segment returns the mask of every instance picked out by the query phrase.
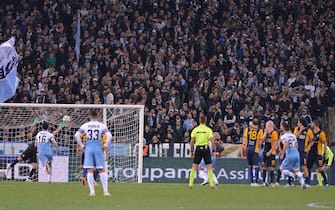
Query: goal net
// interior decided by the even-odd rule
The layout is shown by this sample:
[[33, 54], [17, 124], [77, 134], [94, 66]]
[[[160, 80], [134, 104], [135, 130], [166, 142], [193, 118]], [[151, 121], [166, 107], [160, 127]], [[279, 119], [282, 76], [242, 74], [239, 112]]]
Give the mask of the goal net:
[[[98, 120], [106, 124], [113, 136], [112, 140], [108, 146], [108, 159], [105, 166], [108, 173], [109, 180], [116, 182], [142, 182], [143, 152], [143, 139], [144, 105], [91, 105], [75, 104], [71, 105], [59, 104], [11, 104], [1, 103], [0, 108], [0, 176], [3, 181], [13, 180], [18, 181], [26, 181], [32, 168], [31, 160], [26, 160], [22, 155], [30, 143], [34, 141], [37, 133], [41, 130], [42, 122], [45, 121], [49, 123], [49, 131], [52, 132], [61, 128], [55, 135], [56, 140], [62, 150], [59, 152], [52, 148], [54, 154], [52, 164], [53, 166], [51, 180], [54, 182], [70, 182], [82, 180], [82, 155], [78, 149], [74, 136], [79, 127], [89, 120], [89, 114], [91, 109], [98, 110]], [[47, 174], [39, 164], [36, 175], [34, 175], [33, 180], [42, 182], [47, 181]], [[20, 155], [23, 160], [10, 167]]]

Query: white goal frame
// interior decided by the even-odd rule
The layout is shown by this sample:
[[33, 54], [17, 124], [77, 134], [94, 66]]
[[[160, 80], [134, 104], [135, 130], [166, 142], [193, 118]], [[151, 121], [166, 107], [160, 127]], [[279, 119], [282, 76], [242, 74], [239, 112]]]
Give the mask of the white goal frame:
[[[124, 104], [120, 105], [112, 104], [114, 105], [104, 104], [45, 104], [25, 103], [0, 103], [0, 112], [2, 108], [18, 108], [22, 107], [29, 108], [72, 108], [76, 109], [87, 108], [102, 109], [103, 111], [103, 124], [104, 122], [107, 126], [107, 109], [119, 108], [120, 109], [125, 108], [129, 108], [138, 109], [139, 111], [139, 116], [138, 121], [139, 119], [138, 143], [138, 147], [137, 156], [138, 160], [137, 177], [137, 183], [142, 183], [143, 161], [143, 149], [144, 129], [144, 105], [128, 105]], [[71, 137], [72, 141], [75, 141], [73, 137], [75, 136]], [[64, 115], [66, 114], [65, 112]]]

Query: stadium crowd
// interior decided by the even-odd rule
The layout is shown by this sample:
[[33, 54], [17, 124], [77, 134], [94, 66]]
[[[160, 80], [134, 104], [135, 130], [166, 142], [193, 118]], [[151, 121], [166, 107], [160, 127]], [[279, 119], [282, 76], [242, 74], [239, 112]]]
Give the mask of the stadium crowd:
[[[0, 41], [4, 42], [14, 35], [16, 39], [16, 47], [21, 59], [18, 70], [18, 74], [21, 80], [15, 96], [9, 102], [36, 103], [67, 103], [145, 104], [145, 136], [147, 143], [174, 142], [188, 142], [190, 138], [190, 130], [198, 124], [198, 117], [201, 112], [205, 113], [219, 143], [241, 143], [242, 131], [254, 117], [260, 118], [263, 126], [268, 119], [272, 119], [278, 128], [282, 120], [289, 121], [291, 128], [295, 127], [299, 118], [318, 119], [323, 123], [327, 107], [335, 106], [335, 1], [296, 0], [258, 1], [218, 0], [198, 1], [186, 0], [168, 1], [144, 0], [57, 0], [1, 0], [0, 5]], [[80, 58], [77, 62], [75, 51], [78, 12], [80, 12], [81, 40]]]

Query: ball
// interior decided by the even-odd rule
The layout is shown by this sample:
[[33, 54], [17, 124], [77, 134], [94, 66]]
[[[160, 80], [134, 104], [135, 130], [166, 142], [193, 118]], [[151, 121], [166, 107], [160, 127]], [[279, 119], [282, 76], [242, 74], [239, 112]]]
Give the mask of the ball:
[[70, 117], [71, 116], [65, 115], [63, 118], [63, 122], [69, 122], [71, 120]]

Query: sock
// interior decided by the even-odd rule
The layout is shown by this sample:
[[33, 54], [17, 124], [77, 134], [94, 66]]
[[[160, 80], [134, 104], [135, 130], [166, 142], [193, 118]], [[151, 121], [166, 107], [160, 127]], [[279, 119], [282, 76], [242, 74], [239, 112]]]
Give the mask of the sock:
[[89, 187], [90, 193], [95, 193], [94, 184], [94, 180], [93, 173], [88, 172], [87, 175], [87, 182]]
[[323, 185], [327, 185], [328, 183], [326, 173], [323, 171], [320, 172], [320, 173], [323, 179]]
[[308, 170], [308, 173], [305, 178], [306, 180], [305, 179], [306, 184], [308, 184], [309, 186], [310, 182], [310, 170]]
[[48, 181], [51, 182], [52, 168], [53, 167], [49, 166], [48, 171]]
[[108, 182], [107, 173], [105, 172], [101, 172], [103, 173], [99, 173], [101, 183], [102, 183], [103, 190], [104, 192], [108, 192]]
[[82, 175], [82, 177], [86, 177], [87, 175], [87, 168], [83, 168]]
[[250, 165], [249, 170], [249, 172], [250, 182], [253, 183], [253, 169]]
[[99, 171], [100, 170], [96, 169], [93, 174], [94, 175], [94, 179], [96, 182], [99, 174]]
[[208, 177], [207, 173], [203, 170], [199, 170], [198, 173], [199, 178], [203, 179], [205, 182], [207, 180], [208, 182]]
[[300, 171], [296, 173], [297, 176], [301, 185], [304, 185], [305, 184], [303, 176], [303, 175]]
[[189, 186], [192, 187], [193, 187], [194, 179], [194, 178], [196, 171], [192, 169], [190, 173], [189, 182]]
[[267, 170], [263, 169], [262, 171], [262, 175], [263, 183], [265, 183], [266, 182]]
[[273, 170], [271, 170], [270, 173], [270, 177], [271, 183], [274, 183], [274, 179], [275, 175]]
[[219, 184], [218, 180], [214, 172], [213, 173], [213, 180], [215, 185]]
[[10, 164], [10, 168], [13, 168], [19, 161], [17, 159], [12, 163]]
[[29, 174], [29, 178], [31, 179], [34, 175], [36, 173], [36, 169], [33, 168], [33, 170], [32, 168]]
[[318, 185], [321, 186], [323, 185], [323, 180], [322, 176], [320, 172], [318, 172], [317, 175]]
[[256, 167], [255, 170], [255, 182], [258, 183], [259, 183], [259, 167]]
[[211, 169], [212, 170], [208, 170], [208, 175], [210, 186], [213, 187], [214, 186], [213, 175], [213, 170]]
[[281, 170], [278, 169], [277, 172], [277, 180], [275, 180], [279, 183], [280, 182], [281, 174]]

